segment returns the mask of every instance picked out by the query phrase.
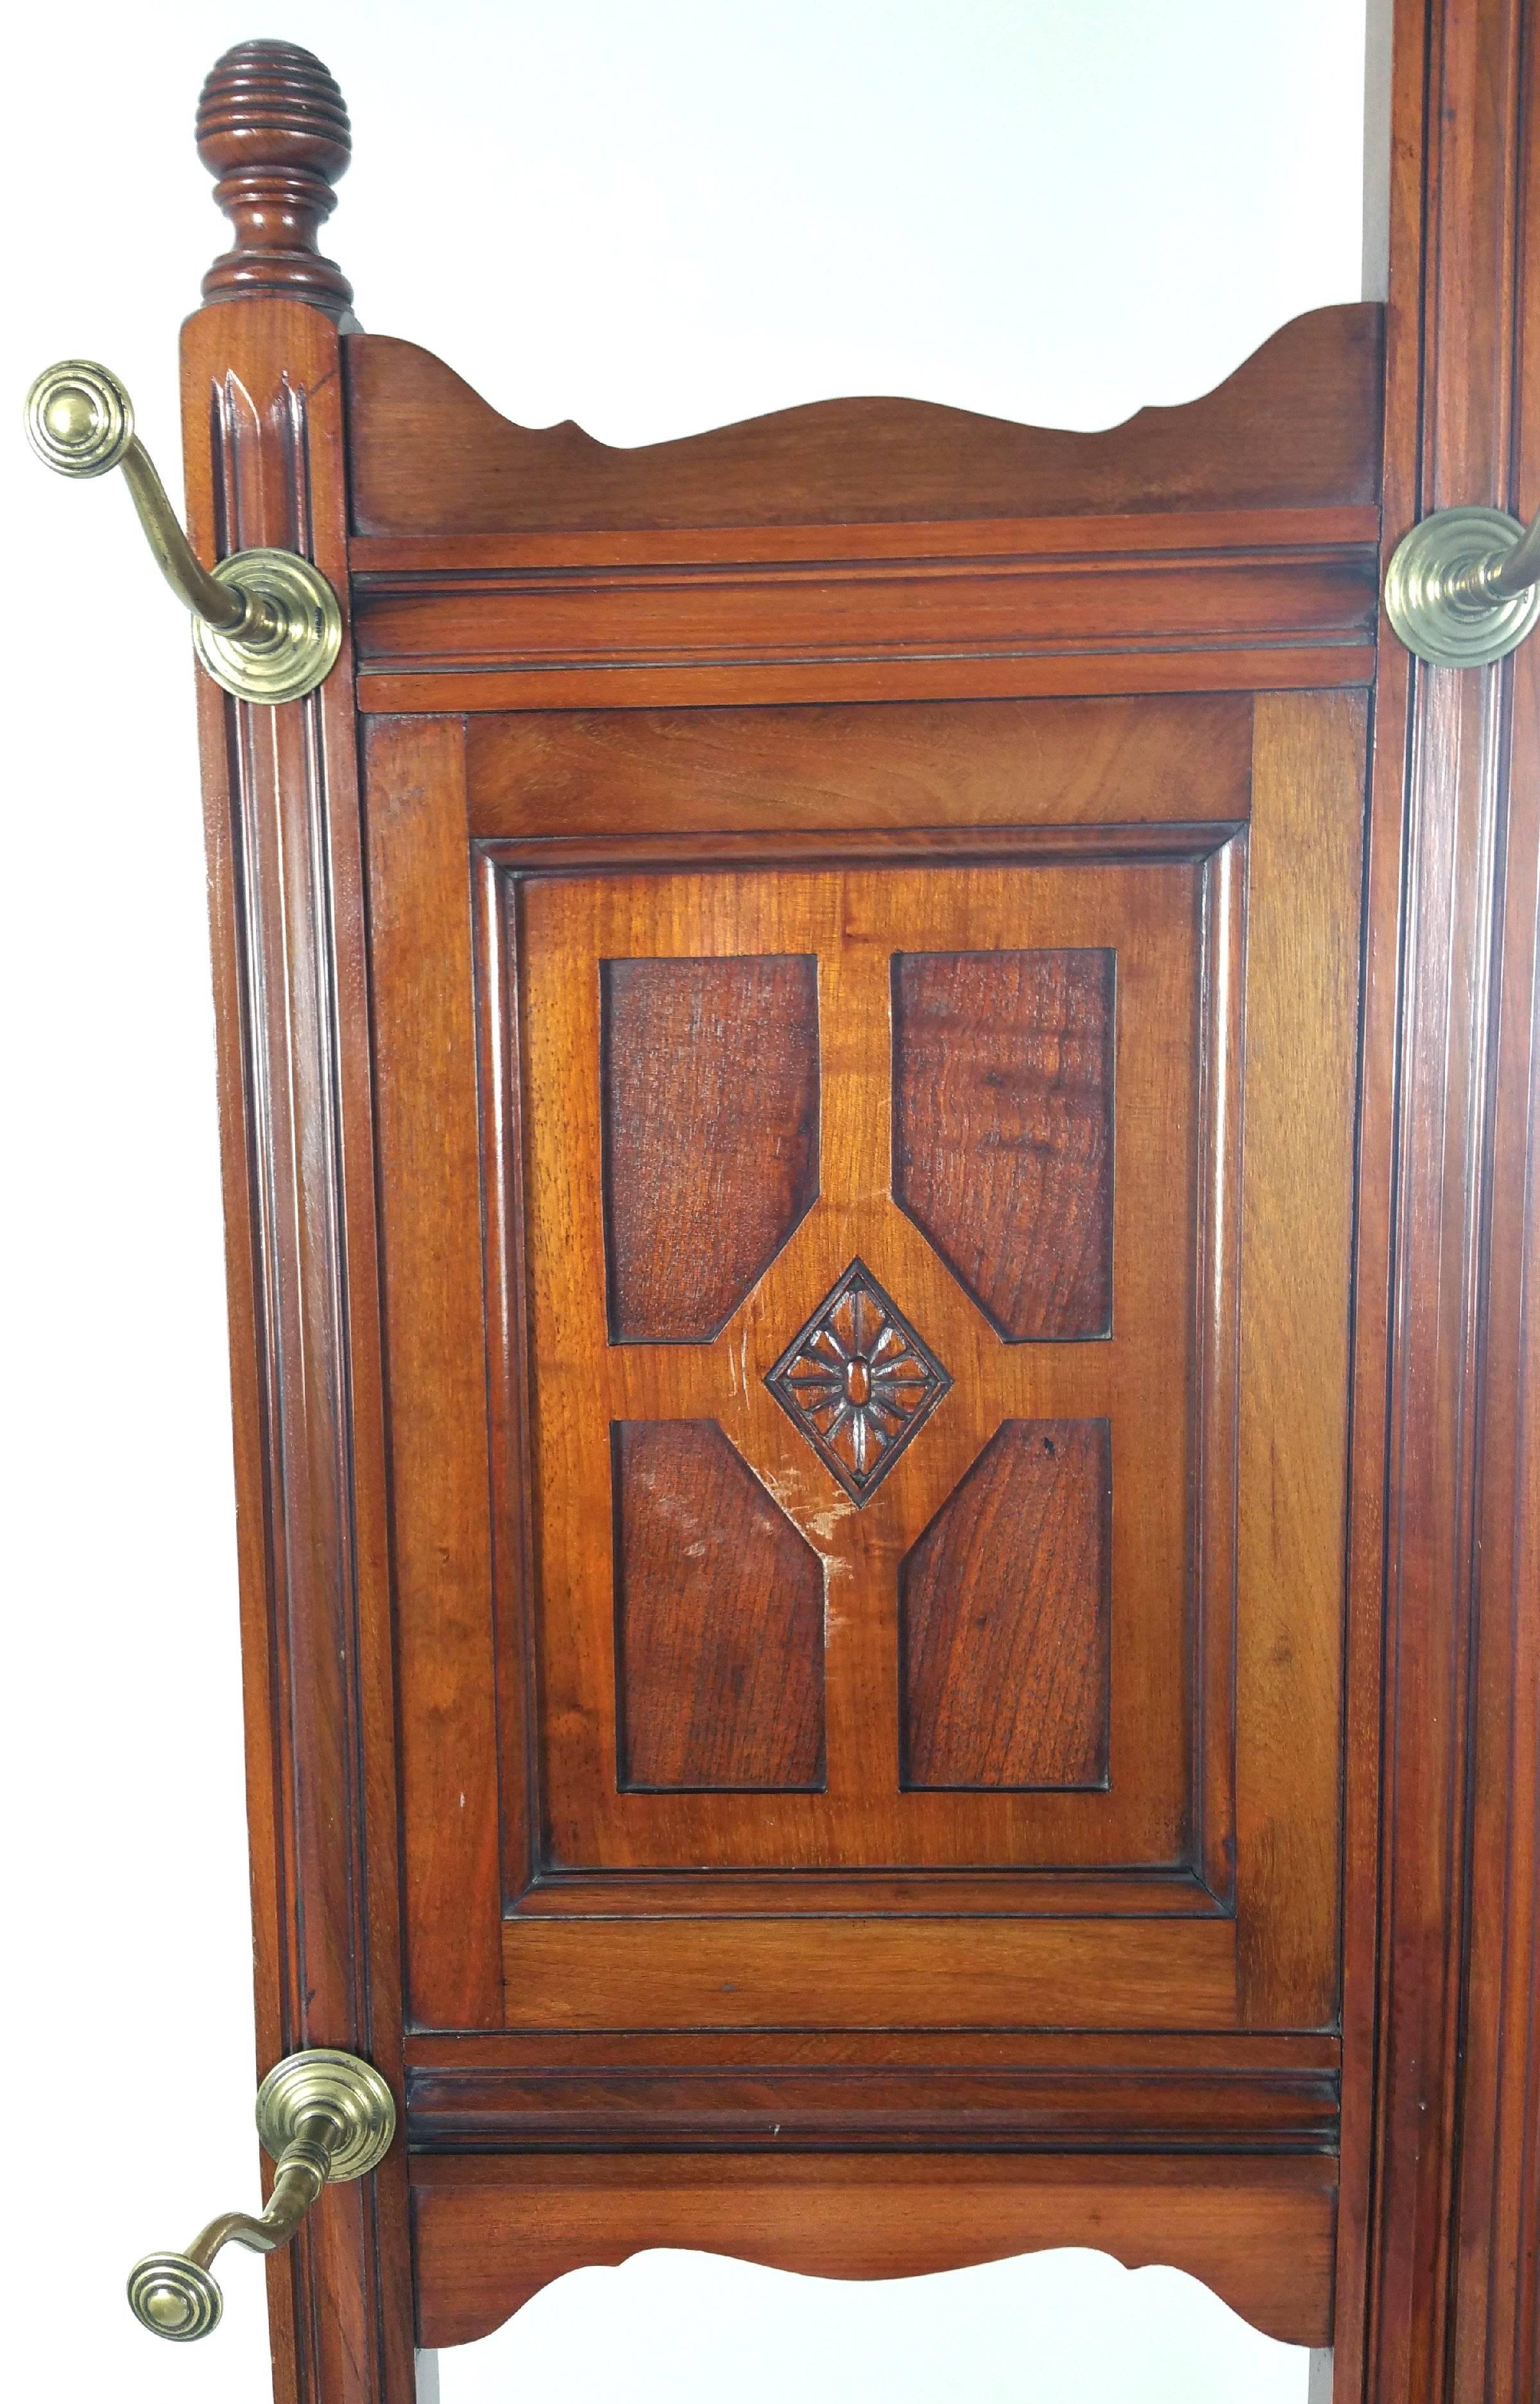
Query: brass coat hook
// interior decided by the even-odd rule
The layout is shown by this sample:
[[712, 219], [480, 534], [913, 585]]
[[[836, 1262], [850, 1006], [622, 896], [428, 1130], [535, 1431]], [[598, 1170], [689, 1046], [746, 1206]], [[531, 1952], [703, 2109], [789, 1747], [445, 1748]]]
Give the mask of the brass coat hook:
[[174, 2341], [192, 2341], [209, 2333], [221, 2318], [224, 2299], [208, 2267], [224, 2245], [232, 2242], [259, 2254], [271, 2253], [291, 2238], [326, 2184], [355, 2180], [375, 2168], [391, 2145], [396, 2124], [395, 2104], [386, 2083], [372, 2066], [344, 2051], [314, 2049], [290, 2056], [268, 2074], [258, 2093], [256, 2114], [259, 2141], [277, 2165], [271, 2199], [260, 2215], [229, 2213], [209, 2222], [183, 2254], [163, 2251], [143, 2258], [129, 2275], [128, 2298], [135, 2316], [149, 2331]]
[[1387, 566], [1384, 593], [1386, 611], [1395, 634], [1418, 658], [1435, 665], [1466, 666], [1491, 664], [1516, 648], [1540, 619], [1540, 515], [1527, 527], [1503, 511], [1471, 505], [1435, 511], [1405, 536]]
[[39, 374], [27, 395], [25, 423], [32, 447], [49, 467], [66, 476], [90, 479], [120, 466], [154, 556], [172, 589], [194, 617], [194, 640], [204, 667], [226, 691], [247, 702], [279, 703], [301, 698], [320, 685], [338, 659], [342, 636], [342, 615], [336, 594], [317, 567], [293, 552], [255, 548], [232, 555], [207, 570], [191, 549], [147, 452], [135, 435], [132, 402], [119, 381], [98, 363], [76, 359], [60, 362]]

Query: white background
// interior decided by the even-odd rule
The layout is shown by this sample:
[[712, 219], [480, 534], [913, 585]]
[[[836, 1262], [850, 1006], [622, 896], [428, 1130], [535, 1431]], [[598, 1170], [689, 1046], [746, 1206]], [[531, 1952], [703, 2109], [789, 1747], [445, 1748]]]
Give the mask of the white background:
[[[329, 241], [356, 283], [363, 324], [427, 343], [523, 423], [570, 415], [612, 442], [645, 441], [833, 393], [906, 393], [1050, 425], [1095, 426], [1207, 389], [1290, 315], [1362, 291], [1364, 0], [629, 0], [292, 2], [268, 21], [217, 0], [135, 8], [77, 0], [65, 10], [27, 9], [7, 39], [11, 192], [4, 381], [14, 396], [55, 356], [99, 355], [124, 375], [166, 481], [178, 489], [175, 333], [222, 233], [190, 138], [196, 90], [218, 49], [257, 31], [314, 46], [343, 84], [358, 147]], [[0, 1392], [6, 1614], [4, 2141], [15, 2218], [5, 2234], [7, 2353], [18, 2392], [258, 2404], [268, 2395], [260, 2269], [231, 2255], [226, 2323], [203, 2346], [172, 2349], [136, 2329], [120, 2297], [128, 2263], [254, 2194], [253, 2049], [214, 1076], [189, 642], [115, 481], [73, 489], [46, 476], [13, 434], [0, 443], [9, 594], [3, 903], [5, 1368]], [[968, 2272], [893, 2295], [662, 2257], [552, 2290], [487, 2346], [443, 2360], [445, 2403], [667, 2397], [670, 2404], [1034, 2398], [1034, 2404], [1257, 2404], [1303, 2395], [1303, 2357], [1261, 2344], [1186, 2281], [1115, 2278], [1138, 2307], [1130, 2336], [1074, 2257]]]

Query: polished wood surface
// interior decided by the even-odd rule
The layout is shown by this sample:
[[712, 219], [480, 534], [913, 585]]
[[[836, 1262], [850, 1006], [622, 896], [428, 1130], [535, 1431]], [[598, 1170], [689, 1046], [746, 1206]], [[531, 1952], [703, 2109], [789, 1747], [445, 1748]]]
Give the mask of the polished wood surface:
[[342, 94], [330, 74], [313, 53], [287, 42], [261, 39], [240, 42], [221, 56], [205, 78], [197, 111], [198, 157], [217, 180], [215, 197], [231, 220], [232, 246], [210, 267], [202, 283], [204, 301], [259, 298], [300, 300], [340, 320], [350, 314], [353, 288], [335, 263], [318, 254], [317, 232], [335, 204], [333, 187], [351, 161], [351, 127]]
[[[1540, 2031], [1534, 1973], [1540, 1906], [1537, 1852], [1533, 1310], [1525, 1299], [1535, 1238], [1536, 844], [1540, 834], [1540, 657], [1533, 641], [1500, 667], [1465, 674], [1421, 669], [1388, 640], [1379, 681], [1371, 830], [1371, 954], [1365, 1009], [1352, 1553], [1357, 1598], [1351, 1669], [1384, 1656], [1384, 1733], [1360, 1722], [1350, 1756], [1349, 1962], [1338, 2361], [1368, 2396], [1465, 2404], [1530, 2404], [1540, 2388]], [[1435, 506], [1482, 502], [1531, 516], [1540, 506], [1540, 136], [1533, 103], [1540, 20], [1534, 0], [1404, 1], [1397, 10], [1385, 468], [1385, 544]]]
[[371, 335], [347, 344], [353, 532], [372, 538], [470, 537], [572, 532], [865, 524], [904, 520], [1120, 516], [1124, 513], [1372, 508], [1378, 501], [1380, 313], [1361, 304], [1317, 311], [1286, 326], [1209, 397], [1178, 408], [1149, 408], [1109, 432], [1084, 434], [1021, 426], [930, 403], [879, 398], [831, 399], [666, 443], [614, 450], [569, 424], [530, 431], [503, 419], [436, 356], [409, 343]]
[[413, 2164], [413, 2225], [424, 2342], [448, 2346], [483, 2334], [570, 2262], [614, 2262], [654, 2243], [733, 2252], [806, 2275], [858, 2277], [916, 2276], [1032, 2250], [1043, 2244], [1097, 2246], [1133, 2267], [1162, 2261], [1205, 2281], [1258, 2327], [1289, 2342], [1321, 2345], [1330, 2336], [1334, 2186], [1329, 2163], [1320, 2157], [1196, 2161], [1178, 2159], [1040, 2157], [1028, 2165], [999, 2157], [897, 2154], [877, 2160], [844, 2153], [768, 2161], [763, 2157], [609, 2158], [420, 2161]]
[[[882, 2276], [1068, 2241], [1183, 2264], [1266, 2327], [1336, 2351], [1337, 2393], [1373, 2404], [1532, 2404], [1537, 2382], [1535, 1675], [1531, 1151], [1540, 668], [1417, 676], [1384, 644], [1365, 816], [1380, 458], [1379, 312], [1353, 307], [1296, 321], [1206, 400], [1071, 437], [905, 402], [834, 402], [635, 454], [508, 426], [425, 353], [334, 328], [346, 294], [313, 247], [346, 145], [323, 69], [247, 45], [217, 71], [202, 132], [238, 231], [211, 288], [260, 294], [194, 318], [184, 351], [190, 508], [198, 543], [297, 542], [343, 593], [358, 678], [276, 713], [202, 691], [226, 1145], [262, 2064], [306, 2041], [370, 2052], [405, 2091], [403, 2151], [270, 2272], [285, 2404], [409, 2404], [409, 2259], [421, 2340], [484, 2329], [549, 2276], [651, 2243], [711, 2243], [821, 2272]], [[1539, 36], [1533, 0], [1402, 0], [1384, 443], [1385, 541], [1439, 500], [1533, 507], [1537, 143], [1518, 105]]]
[[[246, 1718], [246, 1749], [259, 2071], [304, 2046], [340, 2047], [369, 2057], [397, 2085], [402, 2040], [387, 1475], [381, 1373], [368, 1027], [354, 1002], [368, 973], [356, 729], [345, 665], [305, 703], [277, 709], [239, 706], [199, 672], [199, 707], [217, 1010]], [[299, 544], [343, 591], [345, 455], [335, 327], [313, 307], [276, 301], [201, 312], [184, 330], [182, 356], [189, 535], [203, 557], [228, 547]], [[279, 2401], [412, 2396], [412, 2336], [403, 2139], [365, 2185], [340, 2187], [267, 2272]]]

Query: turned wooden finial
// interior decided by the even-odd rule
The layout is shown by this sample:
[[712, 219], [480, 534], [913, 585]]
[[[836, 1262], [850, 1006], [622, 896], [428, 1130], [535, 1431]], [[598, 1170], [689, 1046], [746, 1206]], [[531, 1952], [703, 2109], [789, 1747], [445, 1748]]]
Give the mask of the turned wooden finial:
[[305, 49], [273, 39], [238, 43], [217, 62], [203, 85], [197, 114], [198, 156], [217, 180], [215, 197], [234, 229], [233, 246], [215, 261], [202, 282], [204, 300], [281, 296], [303, 300], [340, 319], [351, 308], [352, 287], [336, 264], [317, 252], [317, 231], [336, 203], [332, 187], [351, 161], [351, 128], [340, 89], [323, 63]]

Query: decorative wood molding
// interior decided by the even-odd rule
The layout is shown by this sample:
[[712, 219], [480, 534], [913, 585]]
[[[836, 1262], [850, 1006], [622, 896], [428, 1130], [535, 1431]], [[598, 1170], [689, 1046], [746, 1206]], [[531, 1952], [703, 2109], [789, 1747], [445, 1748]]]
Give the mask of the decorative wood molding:
[[1331, 2162], [1322, 2156], [1181, 2159], [1136, 2155], [1046, 2158], [919, 2154], [767, 2157], [718, 2153], [670, 2165], [654, 2155], [419, 2159], [413, 2163], [413, 2237], [426, 2301], [422, 2339], [427, 2346], [460, 2343], [488, 2333], [569, 2261], [616, 2262], [643, 2246], [664, 2244], [715, 2251], [730, 2218], [736, 2257], [824, 2277], [914, 2276], [1068, 2243], [1107, 2250], [1129, 2267], [1158, 2261], [1188, 2271], [1257, 2327], [1287, 2341], [1321, 2346], [1329, 2340], [1334, 2193]]
[[217, 181], [215, 197], [232, 225], [233, 246], [212, 264], [202, 284], [204, 301], [259, 298], [290, 298], [307, 302], [339, 320], [350, 316], [353, 288], [334, 261], [318, 255], [317, 231], [335, 204], [333, 187], [351, 161], [351, 128], [341, 91], [328, 70], [313, 53], [284, 41], [251, 40], [235, 45], [216, 63], [202, 90], [197, 115], [198, 156]]
[[[218, 1022], [251, 1829], [273, 1840], [252, 1860], [260, 2070], [299, 2048], [333, 2045], [366, 2055], [400, 2091], [400, 2021], [392, 1698], [368, 1060], [363, 1013], [342, 1000], [365, 982], [355, 724], [345, 646], [343, 665], [316, 694], [281, 709], [239, 704], [200, 675], [200, 716]], [[204, 557], [251, 544], [291, 547], [315, 559], [345, 596], [343, 429], [335, 328], [313, 307], [274, 303], [200, 314], [188, 327], [182, 354], [190, 534]], [[403, 2145], [371, 2180], [340, 2188], [269, 2270], [279, 2394], [287, 2404], [408, 2403], [413, 2395]]]
[[1151, 510], [1372, 507], [1378, 498], [1381, 311], [1363, 303], [1313, 311], [1281, 328], [1212, 392], [1189, 404], [1142, 410], [1122, 426], [1090, 434], [1031, 426], [929, 402], [889, 398], [827, 399], [664, 443], [627, 449], [601, 443], [572, 424], [529, 430], [506, 420], [433, 354], [387, 337], [359, 336], [347, 342], [353, 533], [370, 537], [509, 537], [601, 530], [609, 541], [625, 530], [874, 525], [889, 521], [1118, 515]]
[[[1535, 1997], [1537, 1658], [1533, 1321], [1524, 1305], [1535, 1238], [1533, 1171], [1536, 844], [1540, 830], [1540, 658], [1533, 646], [1492, 670], [1426, 670], [1391, 642], [1382, 646], [1371, 848], [1371, 926], [1390, 930], [1396, 889], [1405, 894], [1399, 962], [1380, 938], [1365, 981], [1365, 1161], [1394, 1140], [1393, 1190], [1366, 1175], [1361, 1195], [1358, 1437], [1352, 1523], [1355, 1692], [1370, 1693], [1383, 1605], [1384, 1759], [1379, 1796], [1358, 1782], [1350, 1802], [1348, 1971], [1337, 2394], [1388, 2404], [1532, 2404], [1537, 2390], [1536, 2168], [1540, 2064]], [[1540, 13], [1534, 0], [1401, 0], [1397, 9], [1384, 517], [1387, 551], [1429, 509], [1466, 501], [1533, 512], [1540, 496], [1540, 142], [1534, 117]], [[1383, 1330], [1392, 1337], [1388, 1425], [1376, 1382]]]

